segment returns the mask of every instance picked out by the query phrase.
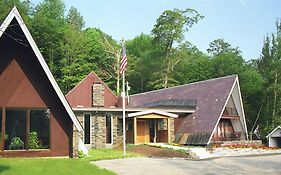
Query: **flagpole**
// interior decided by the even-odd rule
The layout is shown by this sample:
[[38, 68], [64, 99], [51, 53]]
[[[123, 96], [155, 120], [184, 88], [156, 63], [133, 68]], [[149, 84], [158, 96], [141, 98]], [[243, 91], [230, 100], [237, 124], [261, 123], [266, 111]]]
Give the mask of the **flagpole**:
[[123, 155], [126, 156], [126, 135], [125, 120], [125, 70], [122, 75], [123, 77], [122, 76], [123, 82], [123, 86], [122, 90], [123, 88], [122, 94], [122, 98], [123, 114]]
[[126, 95], [125, 90], [125, 71], [127, 63], [126, 53], [125, 46], [124, 38], [122, 38], [122, 57], [121, 62], [120, 66], [121, 65], [120, 69], [122, 73], [122, 90], [121, 94], [122, 98], [122, 104], [123, 120], [123, 156], [126, 156], [126, 133], [125, 116], [126, 118], [125, 109], [125, 99]]

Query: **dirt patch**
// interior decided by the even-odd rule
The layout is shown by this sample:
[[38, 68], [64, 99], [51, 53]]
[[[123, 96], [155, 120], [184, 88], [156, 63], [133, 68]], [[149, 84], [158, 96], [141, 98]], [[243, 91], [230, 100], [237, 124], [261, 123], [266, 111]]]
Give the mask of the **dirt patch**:
[[188, 154], [182, 151], [173, 150], [168, 148], [162, 148], [145, 145], [132, 145], [134, 146], [129, 146], [127, 147], [127, 151], [143, 155], [149, 157], [171, 157], [184, 158], [188, 158], [189, 156]]

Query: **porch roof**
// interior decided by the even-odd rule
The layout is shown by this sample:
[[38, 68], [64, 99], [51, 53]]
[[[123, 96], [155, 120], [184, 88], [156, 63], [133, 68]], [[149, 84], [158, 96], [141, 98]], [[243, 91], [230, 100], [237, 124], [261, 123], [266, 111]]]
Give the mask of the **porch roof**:
[[267, 135], [266, 138], [268, 138], [279, 129], [281, 129], [281, 126], [277, 126], [274, 130]]
[[137, 112], [128, 114], [128, 117], [134, 117], [146, 115], [151, 114], [157, 114], [173, 118], [177, 118], [179, 116], [176, 114], [171, 113], [167, 112], [158, 110], [147, 110], [145, 111]]

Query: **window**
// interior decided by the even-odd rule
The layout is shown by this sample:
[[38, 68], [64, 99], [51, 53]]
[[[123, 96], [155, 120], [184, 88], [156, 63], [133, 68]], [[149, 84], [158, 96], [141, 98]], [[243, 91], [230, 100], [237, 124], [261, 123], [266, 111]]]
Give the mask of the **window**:
[[112, 116], [110, 114], [106, 114], [106, 143], [111, 144], [112, 144]]
[[132, 131], [133, 129], [133, 120], [129, 119], [127, 119], [127, 129], [128, 131]]
[[[40, 149], [49, 149], [50, 133], [50, 109], [6, 109], [6, 110], [2, 108], [0, 114], [0, 124], [1, 127], [0, 134], [4, 129], [2, 126], [2, 120], [4, 119], [5, 122], [4, 146], [4, 150], [17, 150]], [[3, 117], [2, 114], [2, 110], [5, 110]], [[1, 134], [0, 135], [2, 138]]]
[[50, 128], [50, 110], [30, 110], [30, 123], [29, 142], [29, 149], [47, 149], [49, 148]]
[[26, 147], [26, 120], [27, 110], [19, 109], [6, 109], [5, 130], [8, 137], [6, 141], [5, 140], [4, 149], [7, 150], [16, 150], [25, 149]]
[[158, 130], [167, 130], [168, 126], [167, 119], [159, 119], [158, 122], [159, 120], [158, 125]]
[[84, 144], [90, 144], [90, 114], [84, 114]]

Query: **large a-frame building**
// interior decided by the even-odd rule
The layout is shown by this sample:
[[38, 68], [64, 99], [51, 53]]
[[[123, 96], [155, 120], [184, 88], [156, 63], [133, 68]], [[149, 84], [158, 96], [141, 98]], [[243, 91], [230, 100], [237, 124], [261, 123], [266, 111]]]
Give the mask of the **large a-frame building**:
[[70, 106], [61, 91], [27, 28], [15, 6], [10, 12], [0, 27], [0, 156], [23, 156], [27, 157], [36, 156], [68, 156], [72, 157], [78, 149], [78, 139], [73, 136], [75, 132], [80, 133], [83, 129], [73, 112]]

